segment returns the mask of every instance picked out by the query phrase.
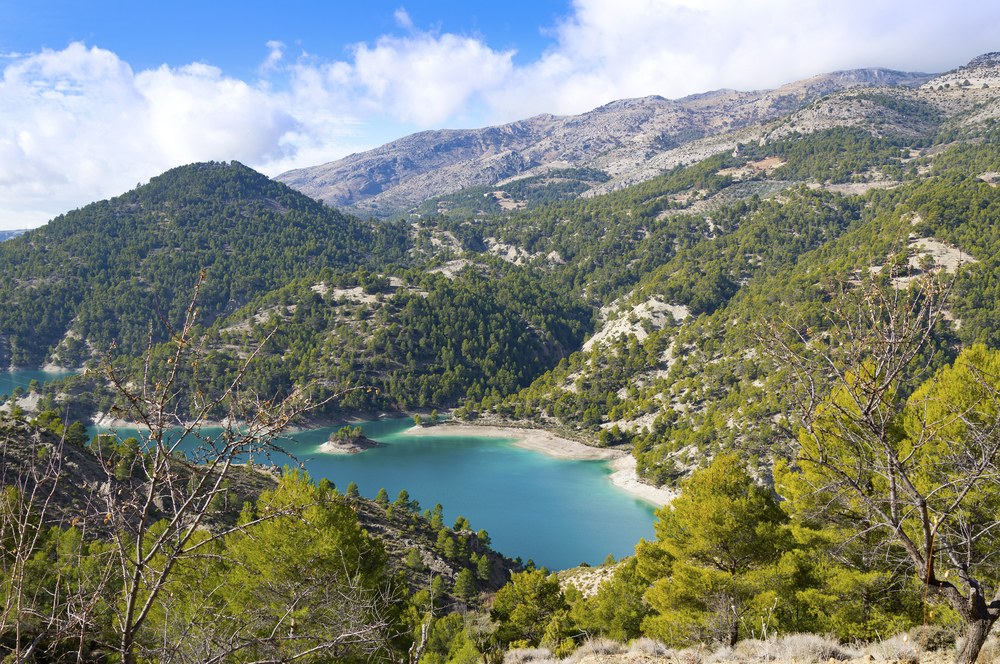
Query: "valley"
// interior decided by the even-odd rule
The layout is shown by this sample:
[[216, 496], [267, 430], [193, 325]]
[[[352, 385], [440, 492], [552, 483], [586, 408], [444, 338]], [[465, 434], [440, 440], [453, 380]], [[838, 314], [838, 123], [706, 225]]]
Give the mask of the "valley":
[[[439, 635], [426, 661], [453, 663], [543, 644], [553, 656], [565, 656], [597, 633], [618, 641], [654, 637], [676, 650], [710, 640], [721, 653], [771, 619], [783, 633], [826, 634], [845, 644], [929, 627], [948, 648], [972, 623], [948, 593], [969, 593], [991, 572], [992, 529], [961, 539], [994, 515], [995, 436], [1000, 307], [1000, 54], [987, 54], [941, 76], [873, 69], [839, 72], [761, 92], [718, 91], [674, 101], [653, 97], [615, 102], [578, 117], [541, 116], [499, 127], [419, 133], [363, 154], [270, 179], [235, 161], [182, 165], [118, 197], [79, 208], [0, 244], [0, 363], [11, 372], [51, 370], [73, 374], [10, 387], [0, 408], [8, 441], [30, 449], [16, 467], [35, 468], [76, 420], [88, 430], [76, 455], [105, 454], [107, 494], [116, 480], [137, 491], [156, 482], [144, 458], [160, 445], [153, 435], [141, 451], [92, 436], [109, 422], [133, 422], [156, 403], [161, 426], [218, 426], [229, 435], [260, 417], [269, 432], [295, 429], [309, 460], [289, 460], [282, 516], [319, 505], [358, 542], [383, 530], [391, 561], [369, 572], [396, 589], [397, 654], [420, 642], [424, 613]], [[361, 421], [368, 437], [386, 444], [357, 454], [316, 455], [326, 436]], [[561, 461], [499, 443], [506, 430], [557, 456], [556, 438], [576, 443], [595, 460]], [[523, 557], [561, 571], [609, 552], [599, 585], [573, 586], [579, 568], [556, 579]], [[937, 523], [957, 524], [939, 536], [965, 548], [946, 562], [962, 583], [933, 577]], [[674, 505], [654, 512], [611, 486], [603, 459], [614, 457], [619, 483]], [[499, 554], [461, 520], [450, 530], [428, 503], [440, 502], [491, 533]], [[165, 456], [165, 468], [182, 467], [185, 487], [211, 475], [179, 449]], [[246, 510], [261, 510], [280, 479], [246, 494]], [[560, 540], [559, 554], [532, 554], [536, 537]], [[415, 418], [449, 420], [403, 439]], [[889, 449], [903, 460], [869, 462], [869, 449]], [[420, 468], [418, 484], [389, 471], [394, 466]], [[983, 444], [958, 461], [947, 454], [972, 442]], [[414, 496], [370, 499], [381, 486]], [[476, 568], [486, 554], [500, 576]], [[561, 479], [571, 466], [590, 479]], [[856, 476], [836, 464], [856, 459]], [[344, 496], [366, 501], [352, 512]], [[184, 591], [192, 607], [208, 601]]]

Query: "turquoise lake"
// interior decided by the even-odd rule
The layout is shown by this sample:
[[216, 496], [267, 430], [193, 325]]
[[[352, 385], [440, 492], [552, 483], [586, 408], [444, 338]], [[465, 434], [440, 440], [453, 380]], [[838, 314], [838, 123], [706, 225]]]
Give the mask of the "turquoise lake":
[[413, 425], [410, 419], [361, 423], [367, 436], [383, 445], [352, 456], [317, 454], [316, 449], [334, 429], [323, 429], [293, 435], [297, 443], [290, 448], [314, 477], [327, 477], [343, 490], [353, 480], [364, 497], [373, 498], [383, 486], [393, 501], [402, 488], [425, 509], [442, 503], [447, 526], [460, 515], [468, 518], [474, 529], [485, 528], [490, 534], [493, 548], [512, 558], [519, 556], [554, 570], [573, 567], [582, 562], [599, 565], [610, 552], [617, 558], [633, 554], [639, 538], [653, 539], [654, 506], [610, 484], [607, 461], [554, 459], [536, 451], [515, 447], [510, 439], [440, 435], [409, 436], [403, 433]]
[[[326, 428], [289, 435], [286, 448], [317, 479], [326, 477], [343, 491], [352, 480], [364, 496], [372, 499], [383, 486], [393, 501], [402, 488], [426, 510], [441, 502], [447, 526], [463, 515], [476, 530], [483, 528], [489, 532], [493, 548], [512, 558], [533, 559], [536, 564], [554, 570], [577, 566], [582, 562], [599, 565], [610, 552], [617, 558], [633, 554], [639, 538], [653, 539], [654, 506], [610, 484], [610, 470], [606, 461], [553, 459], [540, 452], [514, 447], [512, 439], [440, 435], [409, 436], [404, 432], [413, 426], [411, 418], [360, 423], [367, 436], [383, 444], [379, 447], [354, 455], [333, 455], [318, 453], [318, 448], [336, 428]], [[61, 375], [38, 372], [0, 373], [0, 393], [11, 393], [16, 385], [27, 386], [31, 379], [52, 380]], [[291, 459], [274, 457], [272, 461], [282, 466]], [[92, 426], [91, 436], [99, 432]]]
[[31, 380], [38, 380], [41, 384], [68, 376], [75, 372], [54, 372], [32, 371], [20, 371], [18, 372], [0, 372], [0, 395], [4, 394], [11, 395], [16, 387], [20, 386], [27, 392]]

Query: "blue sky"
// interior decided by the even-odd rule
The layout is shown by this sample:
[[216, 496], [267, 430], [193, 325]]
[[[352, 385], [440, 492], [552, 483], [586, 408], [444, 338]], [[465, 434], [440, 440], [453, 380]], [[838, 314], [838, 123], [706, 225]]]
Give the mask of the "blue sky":
[[945, 71], [987, 51], [1000, 51], [1000, 3], [962, 0], [952, 3], [870, 0], [807, 2], [800, 0], [521, 0], [484, 4], [452, 2], [220, 2], [179, 0], [166, 3], [0, 0], [0, 228], [32, 228], [67, 210], [120, 193], [169, 168], [194, 161], [236, 159], [270, 175], [330, 161], [423, 129], [471, 127], [508, 122], [540, 113], [577, 114], [616, 99], [657, 94], [672, 98], [724, 87], [743, 89], [768, 88], [828, 71], [874, 66], [915, 71]]

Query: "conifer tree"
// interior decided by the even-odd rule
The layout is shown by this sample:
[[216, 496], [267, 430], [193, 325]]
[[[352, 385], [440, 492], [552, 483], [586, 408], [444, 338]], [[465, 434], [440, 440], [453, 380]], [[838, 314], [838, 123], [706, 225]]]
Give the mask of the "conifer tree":
[[459, 574], [456, 581], [454, 589], [457, 596], [467, 602], [471, 600], [477, 593], [477, 588], [475, 576], [470, 569], [463, 569]]

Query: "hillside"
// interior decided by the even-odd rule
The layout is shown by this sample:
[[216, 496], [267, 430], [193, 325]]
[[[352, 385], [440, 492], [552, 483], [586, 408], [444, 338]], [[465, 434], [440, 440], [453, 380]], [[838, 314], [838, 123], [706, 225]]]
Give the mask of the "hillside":
[[[331, 633], [358, 615], [384, 626], [385, 660], [423, 653], [425, 663], [584, 658], [589, 645], [595, 660], [772, 661], [778, 652], [802, 662], [867, 657], [915, 663], [932, 651], [985, 640], [990, 629], [973, 630], [960, 601], [949, 606], [928, 586], [967, 600], [996, 575], [996, 370], [1000, 363], [1000, 95], [1000, 55], [988, 54], [940, 77], [899, 79], [920, 87], [860, 85], [788, 103], [783, 114], [646, 154], [623, 143], [598, 157], [406, 203], [411, 207], [380, 223], [335, 210], [238, 164], [196, 164], [175, 169], [125, 195], [68, 213], [0, 246], [0, 336], [5, 360], [17, 366], [115, 364], [119, 390], [98, 370], [5, 397], [0, 422], [4, 484], [43, 488], [46, 530], [9, 489], [0, 516], [34, 539], [7, 556], [24, 603], [3, 605], [0, 648], [23, 635], [78, 634], [120, 623], [128, 585], [115, 569], [155, 570], [160, 558], [134, 563], [130, 548], [147, 538], [104, 538], [105, 528], [165, 534], [161, 519], [198, 490], [205, 519], [188, 542], [202, 549], [180, 561], [146, 627], [148, 660], [183, 660], [159, 648], [223, 643], [226, 630], [250, 632], [255, 661], [291, 661], [282, 640]], [[302, 473], [233, 465], [233, 483], [203, 492], [214, 475], [177, 448], [87, 438], [73, 419], [105, 418], [163, 406], [174, 424], [224, 423], [222, 449], [298, 389], [319, 405], [307, 419], [263, 418], [282, 427], [439, 408], [464, 421], [547, 429], [567, 438], [630, 452], [644, 482], [682, 489], [657, 518], [655, 540], [637, 542], [635, 557], [555, 576], [503, 558], [461, 520], [450, 529], [403, 494], [369, 501]], [[870, 378], [861, 371], [871, 347], [846, 345], [840, 328], [866, 313], [864, 299], [883, 295], [916, 305], [890, 322], [928, 321], [914, 355]], [[803, 435], [796, 397], [832, 406], [885, 377], [869, 411], [849, 405], [813, 439]], [[651, 99], [620, 102], [622, 134], [654, 121], [660, 106], [681, 117], [679, 102]], [[811, 353], [853, 353], [858, 361], [841, 374], [793, 360]], [[79, 597], [102, 597], [90, 623], [73, 623]], [[68, 646], [53, 636], [45, 652], [82, 652], [83, 635]], [[212, 530], [235, 522], [249, 535], [212, 540]], [[870, 412], [889, 415], [873, 433], [855, 434]], [[176, 332], [202, 274], [204, 281], [188, 327]], [[921, 413], [954, 399], [961, 409], [936, 420]], [[684, 102], [727, 103], [734, 118], [740, 92]], [[98, 661], [110, 641], [101, 633], [87, 643]], [[856, 465], [836, 482], [823, 475], [835, 464]], [[125, 401], [120, 394], [144, 385], [156, 393]], [[904, 499], [894, 477], [914, 478]], [[87, 520], [87, 546], [72, 520]], [[366, 659], [347, 645], [345, 662]], [[921, 532], [920, 546], [898, 546]]]
[[[176, 326], [201, 270], [205, 270], [210, 280], [199, 301], [207, 323], [237, 309], [256, 297], [325, 266], [353, 270], [362, 265], [389, 263], [406, 255], [405, 233], [394, 226], [374, 226], [328, 208], [235, 162], [200, 164], [174, 169], [115, 199], [95, 203], [55, 218], [48, 224], [0, 244], [0, 366], [35, 367], [48, 363], [77, 368], [114, 340], [121, 351], [137, 355], [146, 345], [149, 325], [159, 317]], [[154, 339], [164, 339], [163, 326], [153, 325]]]
[[[561, 431], [564, 435], [635, 451], [641, 474], [655, 484], [674, 483], [711, 451], [739, 446], [768, 470], [774, 432], [769, 422], [784, 415], [781, 372], [764, 360], [751, 335], [757, 321], [813, 307], [829, 295], [823, 286], [904, 253], [915, 268], [962, 263], [954, 315], [962, 323], [940, 335], [941, 363], [973, 340], [996, 344], [992, 293], [993, 231], [989, 223], [999, 165], [994, 140], [1000, 88], [965, 84], [966, 75], [985, 81], [997, 66], [986, 56], [920, 87], [863, 87], [833, 92], [779, 119], [676, 148], [706, 153], [627, 187], [595, 169], [566, 169], [432, 199], [407, 221], [376, 224], [337, 212], [237, 164], [194, 165], [172, 171], [123, 197], [83, 208], [0, 247], [6, 307], [0, 307], [0, 331], [10, 357], [25, 365], [82, 366], [114, 339], [124, 362], [142, 352], [157, 306], [173, 322], [182, 310], [200, 268], [208, 268], [201, 298], [202, 369], [179, 368], [178, 379], [187, 390], [221, 393], [243, 361], [260, 345], [244, 381], [260, 394], [283, 395], [305, 385], [318, 400], [361, 384], [378, 389], [351, 392], [317, 412], [315, 424], [381, 412], [451, 409], [466, 419], [502, 417]], [[17, 402], [29, 412], [67, 406], [80, 419], [111, 411], [115, 398], [93, 373], [52, 385]], [[91, 247], [121, 244], [115, 260]], [[165, 356], [166, 348], [154, 345], [153, 357]]]
[[[425, 200], [475, 186], [488, 186], [509, 178], [538, 175], [554, 169], [589, 168], [604, 171], [615, 177], [625, 176], [660, 155], [699, 138], [728, 133], [734, 129], [753, 125], [784, 115], [835, 90], [865, 86], [914, 86], [926, 82], [932, 75], [877, 69], [861, 69], [821, 75], [772, 90], [748, 92], [721, 90], [670, 100], [655, 96], [617, 101], [577, 116], [542, 115], [509, 124], [481, 129], [427, 131], [402, 138], [370, 151], [326, 164], [283, 173], [276, 179], [326, 204], [384, 218], [416, 205]], [[650, 168], [663, 167], [652, 162]]]

